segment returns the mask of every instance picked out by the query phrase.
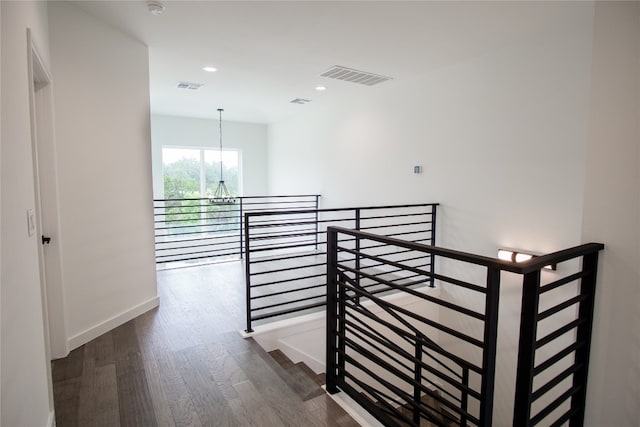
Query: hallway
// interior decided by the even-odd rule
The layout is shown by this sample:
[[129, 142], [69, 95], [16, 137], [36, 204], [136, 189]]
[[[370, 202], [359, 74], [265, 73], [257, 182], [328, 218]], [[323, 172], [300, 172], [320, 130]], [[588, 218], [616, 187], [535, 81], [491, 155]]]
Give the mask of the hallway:
[[288, 385], [295, 381], [289, 373], [251, 339], [242, 339], [238, 331], [244, 328], [244, 294], [243, 265], [237, 261], [191, 268], [158, 271], [158, 290], [161, 302], [159, 307], [105, 334], [75, 350], [66, 358], [53, 362], [53, 375], [57, 427], [84, 426], [177, 426], [358, 426], [353, 420], [324, 393], [295, 390]]

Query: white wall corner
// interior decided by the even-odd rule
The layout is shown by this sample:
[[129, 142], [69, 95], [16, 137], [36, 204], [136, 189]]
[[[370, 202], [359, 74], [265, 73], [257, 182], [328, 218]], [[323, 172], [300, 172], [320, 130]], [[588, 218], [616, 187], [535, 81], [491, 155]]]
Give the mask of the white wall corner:
[[68, 339], [67, 347], [70, 351], [83, 345], [105, 333], [145, 313], [150, 310], [159, 306], [159, 297], [156, 296], [123, 312], [80, 333], [73, 336]]

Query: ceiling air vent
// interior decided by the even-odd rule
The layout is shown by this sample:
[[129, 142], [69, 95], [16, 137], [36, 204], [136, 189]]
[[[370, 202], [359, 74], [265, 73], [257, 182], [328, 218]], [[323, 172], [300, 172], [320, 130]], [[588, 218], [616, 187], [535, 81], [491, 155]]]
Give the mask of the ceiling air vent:
[[195, 90], [199, 90], [205, 84], [197, 83], [184, 82], [180, 82], [177, 84], [177, 88], [182, 89]]
[[325, 72], [320, 76], [341, 80], [372, 86], [392, 79], [393, 78], [357, 70], [337, 65]]
[[290, 103], [299, 104], [305, 104], [311, 102], [311, 100], [307, 99], [300, 98], [296, 98], [292, 100], [291, 99]]

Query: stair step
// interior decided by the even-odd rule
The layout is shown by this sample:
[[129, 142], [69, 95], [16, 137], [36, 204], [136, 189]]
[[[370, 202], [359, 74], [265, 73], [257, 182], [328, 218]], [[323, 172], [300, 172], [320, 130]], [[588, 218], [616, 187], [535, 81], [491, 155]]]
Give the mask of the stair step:
[[321, 377], [313, 372], [307, 365], [302, 362], [294, 364], [281, 350], [274, 350], [268, 353], [275, 362], [276, 369], [274, 369], [296, 394], [304, 401], [306, 401], [318, 396], [324, 394], [324, 390], [320, 386], [325, 383], [321, 381]]

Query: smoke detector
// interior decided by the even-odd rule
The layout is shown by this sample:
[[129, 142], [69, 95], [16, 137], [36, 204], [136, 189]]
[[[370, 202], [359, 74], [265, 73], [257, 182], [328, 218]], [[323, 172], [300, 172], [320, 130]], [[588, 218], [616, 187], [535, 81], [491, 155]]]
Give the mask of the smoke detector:
[[164, 12], [165, 8], [165, 6], [159, 1], [153, 0], [149, 0], [146, 2], [148, 9], [148, 10], [151, 14], [156, 15], [160, 15]]

